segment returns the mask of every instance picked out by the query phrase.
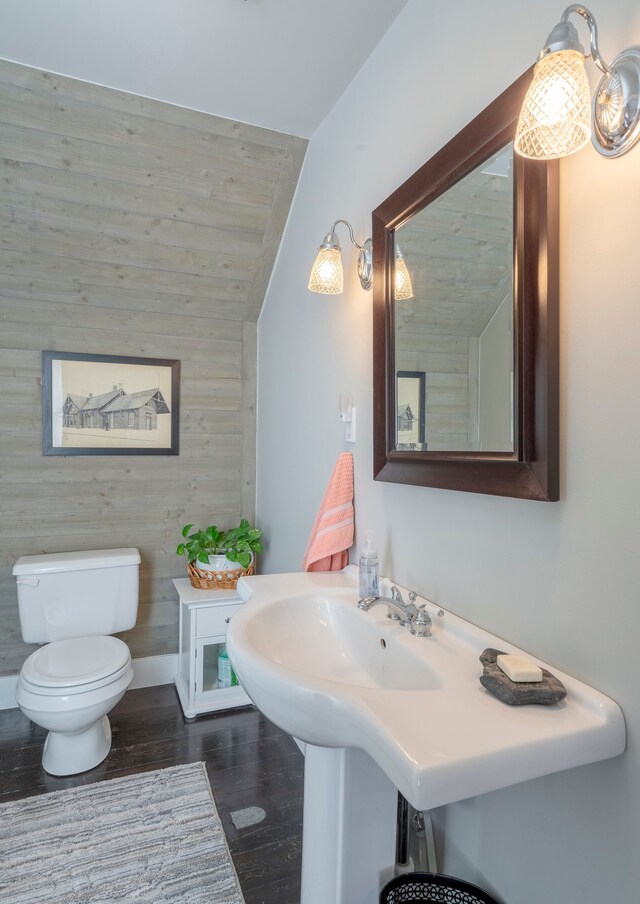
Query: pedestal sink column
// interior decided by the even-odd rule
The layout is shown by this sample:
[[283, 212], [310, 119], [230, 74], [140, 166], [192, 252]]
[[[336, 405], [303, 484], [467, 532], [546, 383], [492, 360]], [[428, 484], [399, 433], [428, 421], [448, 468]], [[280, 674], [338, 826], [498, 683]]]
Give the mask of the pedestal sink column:
[[380, 888], [394, 875], [397, 791], [386, 776], [367, 754], [357, 748], [323, 748], [307, 744], [305, 763], [301, 904], [378, 904]]

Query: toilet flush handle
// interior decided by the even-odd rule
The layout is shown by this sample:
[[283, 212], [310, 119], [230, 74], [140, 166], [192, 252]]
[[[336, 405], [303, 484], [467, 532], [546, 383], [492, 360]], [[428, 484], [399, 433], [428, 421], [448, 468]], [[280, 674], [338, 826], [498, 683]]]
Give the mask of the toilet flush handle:
[[20, 584], [29, 586], [34, 587], [39, 587], [39, 578], [31, 577], [22, 577], [18, 576], [16, 579], [16, 584]]

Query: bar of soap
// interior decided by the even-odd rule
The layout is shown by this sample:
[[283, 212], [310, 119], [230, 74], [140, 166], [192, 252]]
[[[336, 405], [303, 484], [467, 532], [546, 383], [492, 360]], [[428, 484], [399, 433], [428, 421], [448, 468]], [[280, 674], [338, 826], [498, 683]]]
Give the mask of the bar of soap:
[[512, 682], [541, 682], [543, 677], [542, 669], [540, 668], [527, 657], [521, 654], [499, 654], [496, 660], [499, 667], [507, 676]]

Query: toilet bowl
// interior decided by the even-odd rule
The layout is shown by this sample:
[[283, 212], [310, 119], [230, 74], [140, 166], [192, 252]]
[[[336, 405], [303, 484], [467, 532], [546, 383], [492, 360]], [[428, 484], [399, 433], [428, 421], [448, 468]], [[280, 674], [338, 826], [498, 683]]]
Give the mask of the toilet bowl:
[[25, 662], [19, 675], [16, 700], [23, 712], [35, 723], [49, 731], [43, 751], [43, 768], [52, 775], [61, 776], [83, 772], [98, 765], [108, 754], [111, 746], [111, 731], [107, 714], [123, 696], [133, 677], [130, 653], [126, 644], [113, 636], [96, 636], [53, 641], [34, 652]]
[[126, 643], [111, 635], [129, 630], [135, 626], [138, 606], [140, 554], [136, 548], [117, 548], [23, 556], [16, 561], [13, 570], [16, 580], [21, 631], [24, 642], [44, 644], [25, 661], [19, 676], [16, 697], [17, 704], [32, 721], [49, 731], [43, 751], [43, 769], [58, 776], [76, 774], [93, 768], [108, 755], [111, 743], [111, 731], [107, 714], [123, 696], [133, 677], [130, 653]]

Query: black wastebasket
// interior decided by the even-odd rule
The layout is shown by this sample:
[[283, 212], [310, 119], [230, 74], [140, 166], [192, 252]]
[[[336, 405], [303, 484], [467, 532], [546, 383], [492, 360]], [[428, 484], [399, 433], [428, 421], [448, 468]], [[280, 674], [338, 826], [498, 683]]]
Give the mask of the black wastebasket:
[[471, 883], [451, 877], [438, 874], [414, 872], [395, 877], [386, 884], [380, 895], [380, 904], [449, 904], [499, 904], [495, 898]]

